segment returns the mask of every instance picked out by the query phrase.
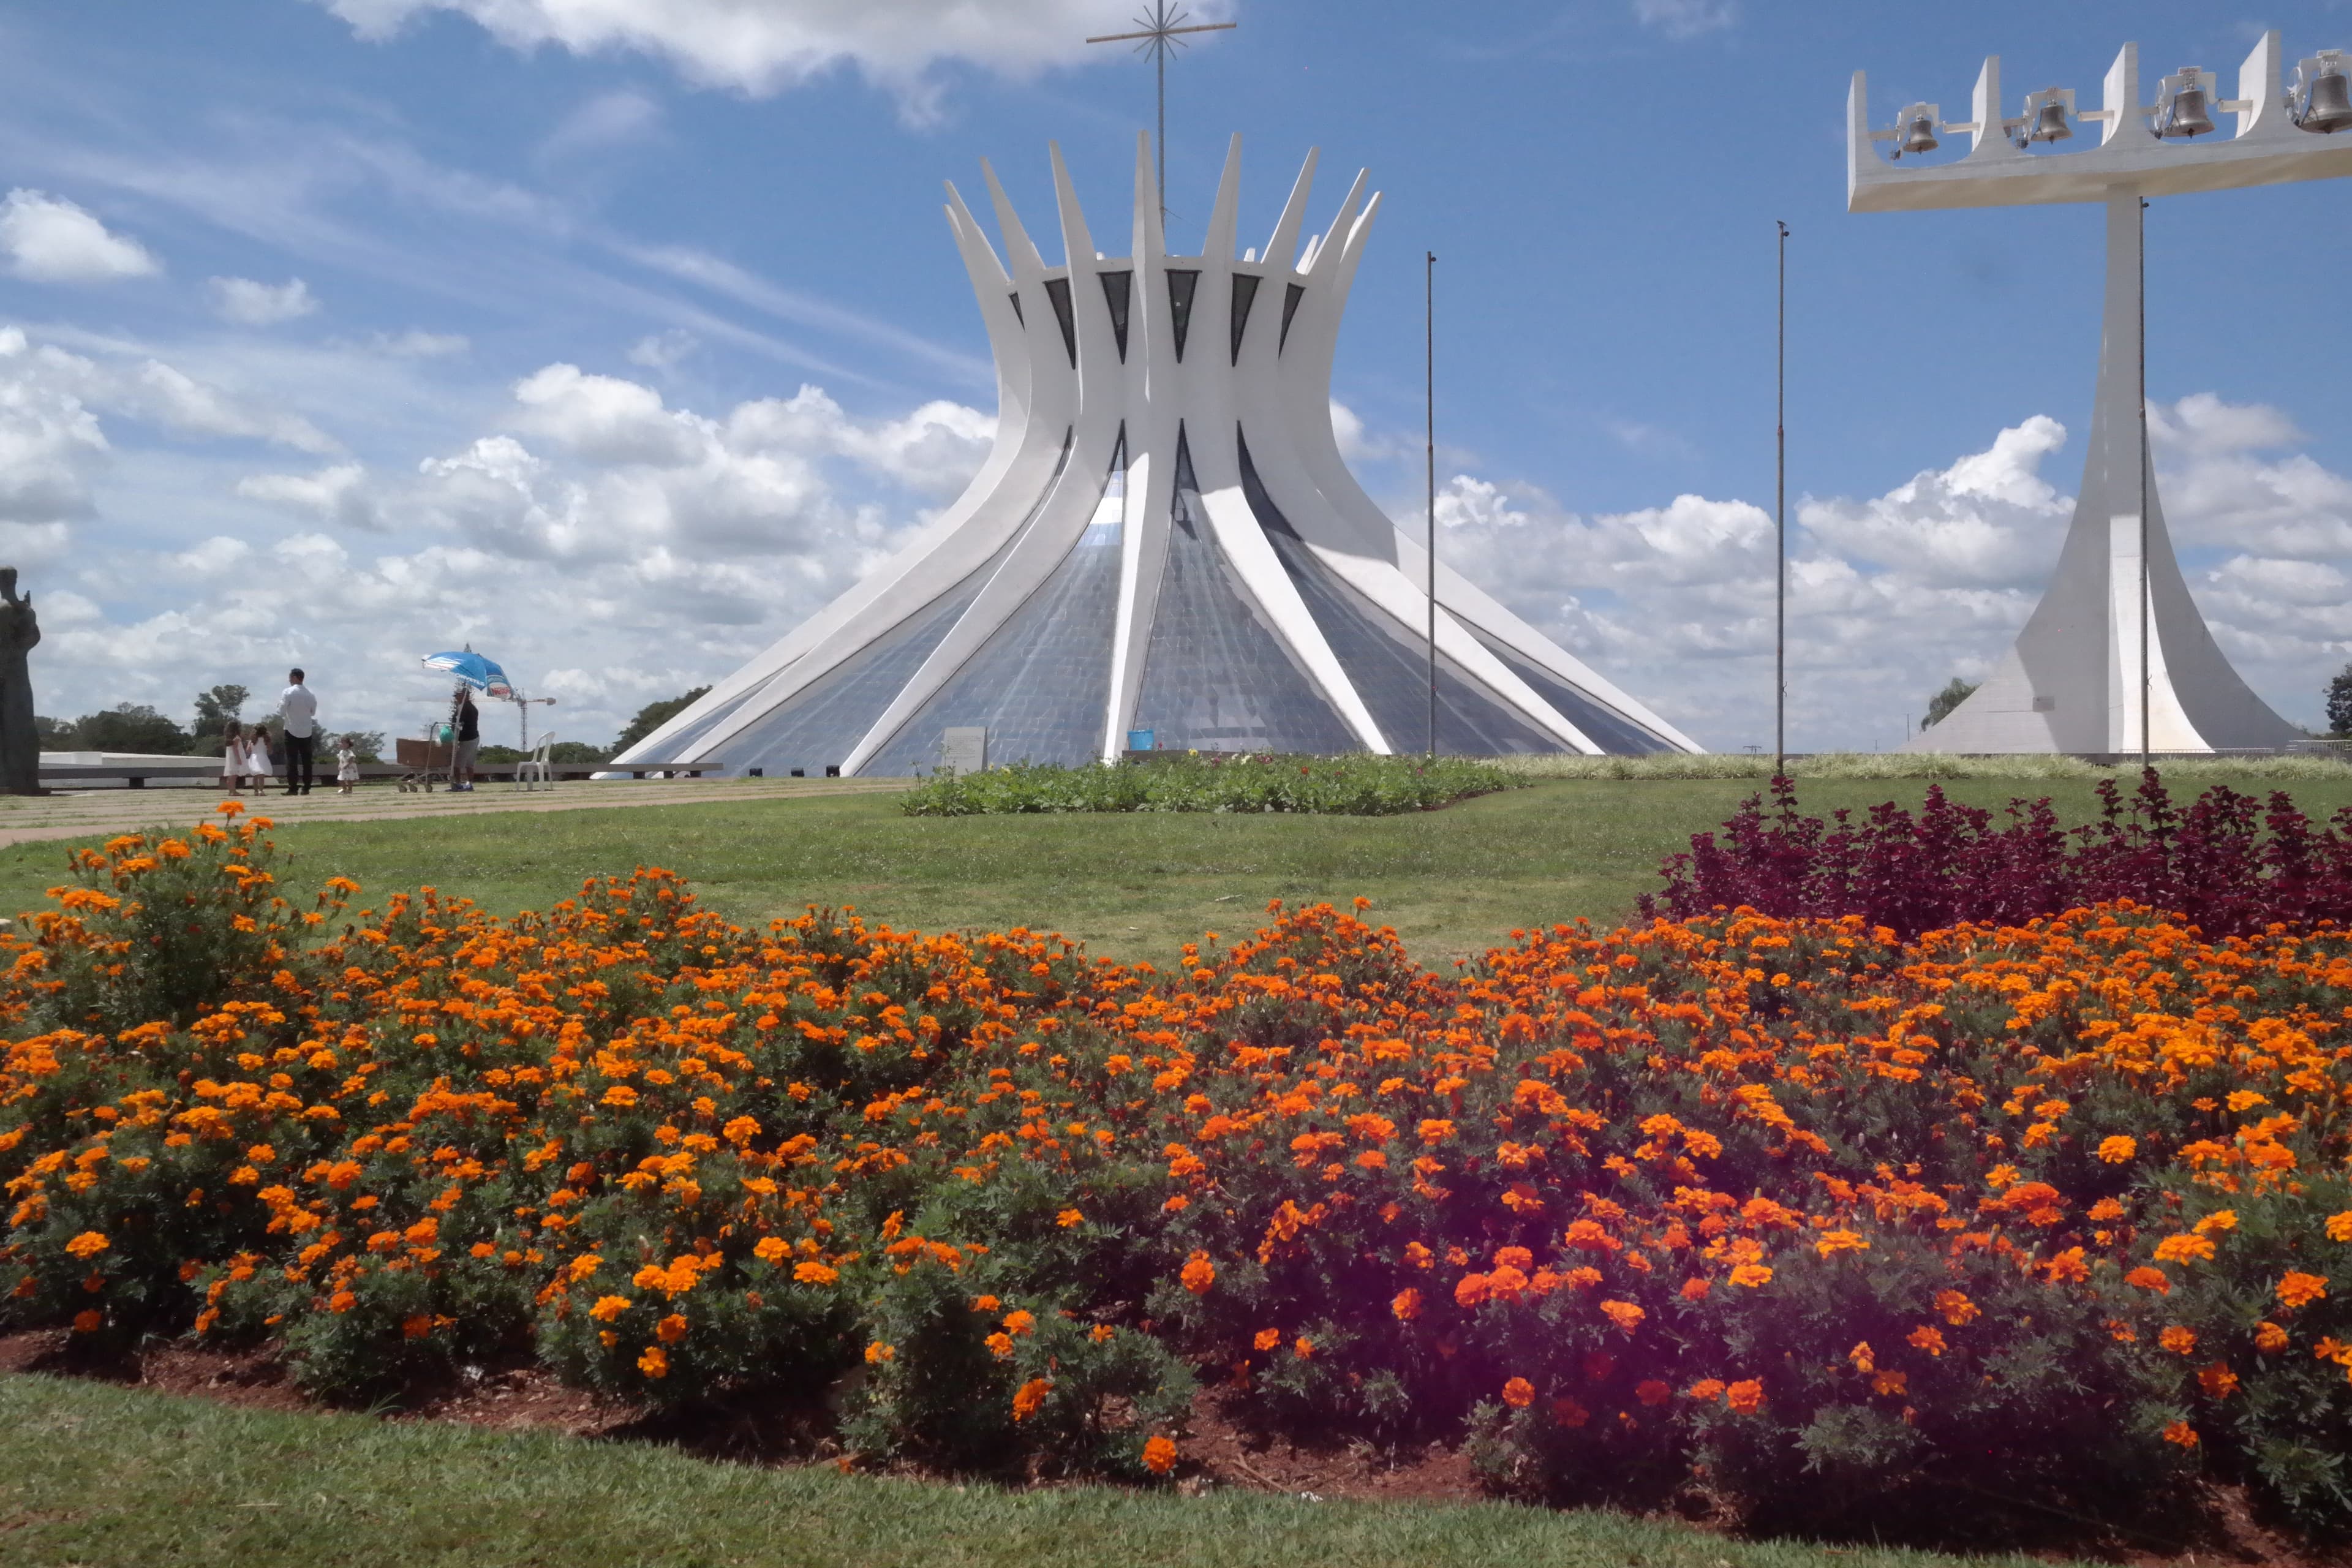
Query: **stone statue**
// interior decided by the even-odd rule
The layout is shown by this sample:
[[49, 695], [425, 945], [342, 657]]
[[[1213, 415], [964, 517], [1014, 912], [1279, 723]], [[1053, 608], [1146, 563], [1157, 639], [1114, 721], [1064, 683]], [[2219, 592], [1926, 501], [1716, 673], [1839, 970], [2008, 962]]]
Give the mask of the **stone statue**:
[[35, 707], [27, 667], [27, 655], [41, 637], [29, 594], [20, 598], [16, 592], [17, 573], [14, 567], [0, 567], [0, 789], [14, 795], [38, 795], [38, 737], [35, 719]]

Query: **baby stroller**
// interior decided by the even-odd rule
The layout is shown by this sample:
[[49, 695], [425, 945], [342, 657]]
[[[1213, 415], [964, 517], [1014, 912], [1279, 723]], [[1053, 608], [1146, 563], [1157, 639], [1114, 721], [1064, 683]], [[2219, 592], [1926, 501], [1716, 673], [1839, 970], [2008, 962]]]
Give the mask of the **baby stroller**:
[[436, 781], [446, 787], [451, 781], [455, 750], [454, 733], [446, 724], [436, 722], [428, 727], [425, 738], [400, 737], [395, 740], [395, 763], [403, 771], [396, 786], [403, 793], [431, 793]]

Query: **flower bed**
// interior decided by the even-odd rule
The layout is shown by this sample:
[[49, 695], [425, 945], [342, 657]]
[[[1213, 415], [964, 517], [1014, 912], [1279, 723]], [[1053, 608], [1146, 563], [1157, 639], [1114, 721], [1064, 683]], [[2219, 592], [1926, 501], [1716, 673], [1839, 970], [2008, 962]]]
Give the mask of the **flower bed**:
[[[1386, 1443], [1463, 1438], [1495, 1489], [1543, 1500], [1661, 1500], [1696, 1477], [1768, 1525], [1885, 1516], [1985, 1492], [2113, 1517], [2141, 1511], [2199, 1469], [2246, 1481], [2311, 1529], [2352, 1521], [2342, 1467], [2352, 1425], [2350, 941], [2281, 929], [2215, 942], [2130, 907], [1896, 941], [1856, 920], [1794, 923], [1746, 915], [1531, 933], [1450, 975], [1418, 969], [1391, 934], [1327, 907], [1281, 913], [1246, 942], [1204, 941], [1177, 974], [1095, 961], [1036, 933], [923, 937], [817, 912], [758, 932], [728, 927], [661, 871], [596, 884], [547, 913], [497, 920], [425, 891], [345, 922], [334, 900], [300, 917], [271, 889], [266, 838], [250, 824], [115, 841], [9, 956], [0, 1163], [13, 1209], [0, 1262], [0, 1312], [10, 1326], [68, 1328], [92, 1347], [187, 1330], [219, 1342], [273, 1340], [309, 1387], [371, 1399], [480, 1358], [533, 1354], [575, 1383], [670, 1406], [833, 1390], [855, 1454], [979, 1469], [1014, 1465], [1148, 1479], [1181, 1463], [1184, 1413], [1200, 1381], [1261, 1422]], [[165, 985], [195, 932], [218, 927], [253, 951]]]
[[1535, 782], [1489, 763], [1454, 757], [1346, 755], [1325, 757], [1265, 755], [1209, 756], [1170, 754], [1119, 765], [1009, 765], [966, 775], [943, 773], [902, 795], [903, 810], [916, 816], [1087, 812], [1285, 812], [1379, 816], [1433, 808], [1465, 798]]

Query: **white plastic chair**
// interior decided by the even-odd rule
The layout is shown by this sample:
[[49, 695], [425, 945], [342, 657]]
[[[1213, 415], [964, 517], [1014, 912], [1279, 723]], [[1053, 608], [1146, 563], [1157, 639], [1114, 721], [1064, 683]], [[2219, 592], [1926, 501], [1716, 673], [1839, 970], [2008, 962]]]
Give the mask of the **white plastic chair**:
[[541, 736], [530, 756], [516, 763], [514, 778], [514, 788], [534, 790], [542, 787], [551, 789], [553, 784], [551, 769], [550, 752], [555, 737], [551, 734]]

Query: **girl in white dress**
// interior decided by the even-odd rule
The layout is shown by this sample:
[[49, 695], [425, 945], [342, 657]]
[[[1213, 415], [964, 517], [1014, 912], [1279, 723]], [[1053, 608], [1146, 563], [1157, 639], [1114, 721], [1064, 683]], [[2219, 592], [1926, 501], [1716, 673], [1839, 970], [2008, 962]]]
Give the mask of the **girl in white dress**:
[[223, 737], [224, 749], [220, 784], [223, 789], [230, 795], [239, 795], [245, 766], [243, 726], [232, 719], [225, 726]]
[[248, 730], [245, 754], [244, 770], [254, 794], [264, 795], [275, 770], [268, 744], [268, 731], [262, 725], [255, 724]]
[[353, 737], [346, 732], [338, 739], [335, 752], [336, 773], [340, 794], [347, 795], [352, 794], [360, 776], [359, 766]]

